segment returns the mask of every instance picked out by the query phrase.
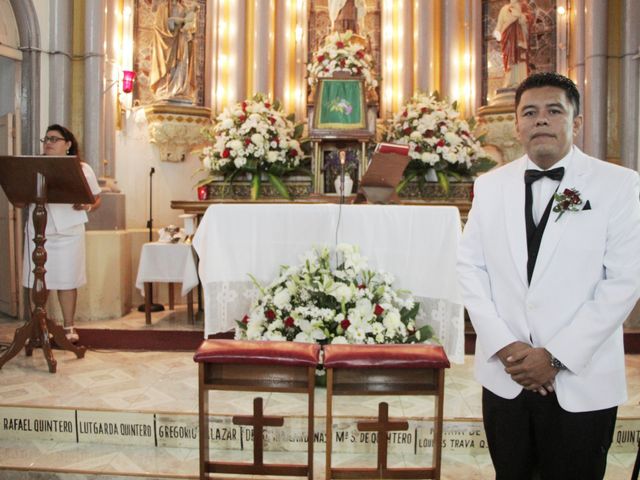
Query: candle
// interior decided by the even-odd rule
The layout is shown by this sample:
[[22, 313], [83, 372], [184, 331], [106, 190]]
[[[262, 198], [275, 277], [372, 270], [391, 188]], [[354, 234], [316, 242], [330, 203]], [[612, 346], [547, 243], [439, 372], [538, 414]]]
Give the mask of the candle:
[[195, 232], [195, 219], [196, 215], [194, 214], [183, 214], [179, 216], [179, 217], [183, 219], [184, 223], [184, 232], [186, 236], [190, 236], [194, 234]]

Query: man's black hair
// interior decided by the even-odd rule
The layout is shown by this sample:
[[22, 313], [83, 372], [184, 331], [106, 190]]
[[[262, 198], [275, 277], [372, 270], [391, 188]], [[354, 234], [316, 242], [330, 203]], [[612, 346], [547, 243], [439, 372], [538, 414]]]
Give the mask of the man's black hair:
[[535, 88], [539, 88], [548, 86], [560, 88], [565, 92], [567, 98], [573, 106], [574, 113], [574, 117], [578, 115], [580, 111], [580, 94], [574, 82], [570, 79], [564, 76], [554, 72], [544, 72], [533, 74], [523, 80], [517, 88], [515, 99], [515, 105], [517, 110], [522, 94], [527, 90]]

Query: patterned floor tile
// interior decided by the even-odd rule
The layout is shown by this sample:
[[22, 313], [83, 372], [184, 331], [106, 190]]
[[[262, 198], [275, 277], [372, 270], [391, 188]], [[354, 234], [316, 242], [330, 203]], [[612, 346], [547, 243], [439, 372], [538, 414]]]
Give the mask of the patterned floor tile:
[[0, 403], [5, 404], [13, 404], [22, 403], [27, 400], [35, 398], [40, 398], [49, 396], [49, 390], [41, 386], [40, 384], [31, 382], [21, 383], [1, 385], [0, 388]]

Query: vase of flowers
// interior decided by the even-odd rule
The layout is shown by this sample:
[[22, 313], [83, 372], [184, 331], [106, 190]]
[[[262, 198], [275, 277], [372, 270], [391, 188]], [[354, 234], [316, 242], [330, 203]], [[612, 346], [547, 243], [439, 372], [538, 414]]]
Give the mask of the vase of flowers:
[[472, 180], [474, 176], [493, 167], [495, 163], [483, 149], [479, 140], [474, 137], [470, 123], [460, 118], [456, 102], [450, 104], [439, 99], [437, 93], [429, 95], [419, 93], [409, 100], [397, 114], [390, 121], [385, 136], [386, 141], [402, 144], [409, 146], [410, 162], [405, 171], [403, 180], [397, 188], [399, 194], [414, 179], [419, 183], [424, 183], [435, 171], [436, 179], [445, 195], [449, 192], [449, 184], [451, 180]]
[[207, 174], [197, 185], [205, 185], [222, 178], [228, 186], [236, 180], [246, 180], [250, 182], [250, 197], [254, 200], [260, 196], [263, 182], [268, 182], [281, 197], [291, 200], [291, 194], [283, 178], [297, 174], [311, 176], [306, 164], [300, 140], [304, 125], [294, 123], [294, 115], [285, 116], [278, 101], [271, 102], [266, 95], [258, 94], [252, 98], [228, 107], [217, 117], [214, 125], [202, 131], [209, 145], [204, 148], [201, 155], [202, 167], [199, 171], [203, 171]]
[[370, 344], [426, 342], [432, 339], [433, 332], [430, 326], [416, 327], [415, 319], [420, 307], [408, 292], [393, 289], [393, 276], [385, 272], [370, 270], [365, 257], [361, 256], [357, 247], [349, 244], [340, 244], [336, 249], [334, 263], [327, 248], [314, 249], [303, 256], [299, 266], [282, 266], [278, 277], [267, 286], [263, 286], [253, 279], [260, 293], [247, 315], [237, 323], [235, 338], [254, 340], [285, 340], [325, 344], [338, 343], [363, 343]]
[[375, 89], [378, 85], [373, 58], [367, 51], [366, 46], [361, 37], [354, 34], [350, 29], [343, 33], [335, 32], [327, 36], [324, 43], [312, 56], [307, 68], [309, 85], [314, 88], [319, 78], [332, 77], [336, 72], [347, 73], [353, 76], [363, 76], [369, 96], [375, 95]]

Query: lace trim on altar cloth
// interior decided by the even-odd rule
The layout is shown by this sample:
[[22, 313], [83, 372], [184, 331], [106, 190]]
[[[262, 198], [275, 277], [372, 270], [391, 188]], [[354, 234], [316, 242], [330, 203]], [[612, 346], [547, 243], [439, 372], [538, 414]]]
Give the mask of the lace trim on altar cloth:
[[[235, 329], [236, 321], [240, 320], [247, 314], [254, 299], [258, 296], [259, 292], [252, 282], [217, 282], [204, 285], [205, 325], [205, 337], [211, 334], [229, 331]], [[443, 299], [419, 297], [415, 296], [415, 300], [421, 303], [421, 308], [416, 320], [418, 327], [427, 324], [432, 326], [435, 335], [444, 348], [450, 361], [454, 363], [464, 363], [464, 318], [462, 305]]]

